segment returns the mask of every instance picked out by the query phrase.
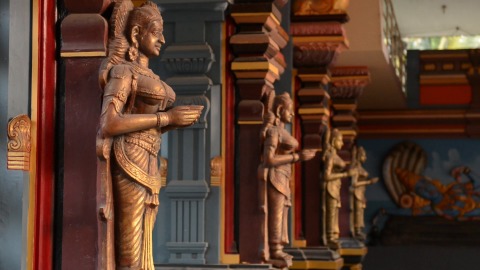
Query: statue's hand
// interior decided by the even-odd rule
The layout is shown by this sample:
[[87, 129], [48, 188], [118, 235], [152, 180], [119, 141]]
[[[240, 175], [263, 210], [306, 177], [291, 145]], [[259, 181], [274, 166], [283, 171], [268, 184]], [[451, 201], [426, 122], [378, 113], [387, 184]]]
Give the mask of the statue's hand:
[[301, 151], [300, 150], [299, 156], [301, 161], [306, 161], [310, 160], [315, 157], [315, 155], [317, 151], [316, 149], [305, 149]]
[[379, 179], [380, 178], [376, 177], [371, 179], [371, 184], [377, 183]]
[[203, 108], [203, 106], [176, 106], [169, 110], [167, 113], [169, 117], [169, 125], [178, 126], [189, 126], [195, 123], [199, 118]]

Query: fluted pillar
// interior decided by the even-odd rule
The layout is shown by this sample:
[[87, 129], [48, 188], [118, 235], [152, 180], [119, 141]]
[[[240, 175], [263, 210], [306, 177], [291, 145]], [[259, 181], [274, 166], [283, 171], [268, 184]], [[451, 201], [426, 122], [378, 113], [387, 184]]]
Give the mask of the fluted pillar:
[[174, 89], [176, 96], [175, 105], [203, 105], [204, 107], [200, 120], [192, 126], [168, 132], [168, 149], [162, 149], [162, 156], [168, 156], [168, 168], [167, 183], [160, 196], [161, 200], [154, 243], [156, 263], [197, 264], [219, 264], [219, 255], [220, 227], [219, 187], [210, 180], [210, 160], [214, 157], [220, 155], [220, 115], [211, 112], [217, 112], [221, 106], [221, 57], [222, 27], [227, 0], [190, 1], [186, 0], [157, 0], [164, 19], [165, 50], [161, 52], [161, 60], [152, 64], [164, 81]]

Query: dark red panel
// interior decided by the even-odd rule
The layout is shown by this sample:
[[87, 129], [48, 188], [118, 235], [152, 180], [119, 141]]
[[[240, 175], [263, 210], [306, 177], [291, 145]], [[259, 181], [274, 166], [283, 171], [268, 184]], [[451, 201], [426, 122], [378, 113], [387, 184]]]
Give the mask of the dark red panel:
[[259, 249], [262, 243], [262, 238], [260, 228], [262, 228], [261, 223], [263, 216], [260, 210], [259, 191], [260, 181], [257, 175], [257, 169], [260, 162], [260, 147], [258, 139], [262, 125], [244, 125], [238, 126], [237, 155], [236, 164], [237, 166], [236, 171], [239, 190], [239, 203], [238, 207], [239, 215], [239, 248], [240, 258], [241, 262], [258, 263], [262, 262]]
[[472, 91], [470, 85], [424, 85], [420, 87], [420, 105], [467, 105], [471, 103], [472, 97]]
[[56, 12], [55, 1], [43, 0], [38, 0], [39, 11], [38, 22], [33, 22], [33, 27], [38, 27], [38, 68], [38, 98], [36, 106], [38, 115], [37, 124], [37, 155], [36, 160], [37, 164], [35, 194], [35, 218], [33, 246], [33, 269], [53, 269], [53, 221], [54, 161], [55, 116], [56, 71], [55, 52], [55, 28]]
[[[102, 52], [106, 51], [107, 39], [108, 34], [107, 21], [100, 14], [70, 14], [62, 22], [61, 26], [62, 42], [62, 52], [96, 52], [100, 51]], [[88, 32], [84, 30], [88, 28]]]
[[110, 3], [114, 1], [108, 0], [64, 0], [65, 4], [66, 7], [69, 13], [102, 13], [110, 4]]
[[340, 197], [341, 195], [341, 207], [339, 210], [339, 219], [340, 237], [350, 237], [350, 194], [349, 190], [350, 184], [350, 178], [345, 178], [340, 181], [342, 181], [341, 192]]
[[97, 159], [95, 150], [96, 132], [100, 114], [102, 93], [99, 84], [97, 75], [102, 58], [70, 58], [65, 60], [65, 118], [64, 141], [64, 181], [62, 251], [62, 269], [69, 270], [84, 270], [95, 269], [97, 256], [97, 223], [96, 190], [96, 165]]
[[321, 199], [321, 193], [320, 178], [321, 172], [319, 164], [322, 164], [321, 155], [317, 155], [312, 160], [304, 162], [303, 163], [304, 191], [303, 193], [304, 197], [304, 219], [305, 237], [308, 246], [317, 246], [321, 245], [321, 236], [322, 226], [321, 222], [322, 218]]
[[[294, 181], [295, 188], [294, 201], [295, 199], [294, 206], [295, 207], [293, 210], [295, 214], [295, 218], [294, 222], [295, 226], [295, 231], [293, 232], [295, 240], [299, 240], [303, 238], [302, 219], [303, 210], [302, 212], [303, 205], [302, 202], [302, 166], [301, 162], [297, 162], [294, 166], [295, 166], [295, 170]], [[300, 118], [298, 114], [296, 114], [294, 119], [295, 129], [294, 137], [296, 138], [299, 143], [299, 149], [303, 149], [302, 141], [301, 122]], [[300, 87], [297, 79], [295, 78], [296, 81], [295, 86], [296, 92]], [[295, 99], [295, 108], [299, 108], [298, 99]]]

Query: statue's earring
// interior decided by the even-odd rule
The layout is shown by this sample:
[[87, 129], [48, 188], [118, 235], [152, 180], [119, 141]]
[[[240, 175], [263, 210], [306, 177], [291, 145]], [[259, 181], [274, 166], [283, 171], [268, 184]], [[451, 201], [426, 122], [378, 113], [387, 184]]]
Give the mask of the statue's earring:
[[137, 59], [138, 55], [138, 44], [135, 40], [133, 43], [133, 46], [130, 46], [129, 50], [128, 48], [128, 54], [129, 60], [134, 61]]

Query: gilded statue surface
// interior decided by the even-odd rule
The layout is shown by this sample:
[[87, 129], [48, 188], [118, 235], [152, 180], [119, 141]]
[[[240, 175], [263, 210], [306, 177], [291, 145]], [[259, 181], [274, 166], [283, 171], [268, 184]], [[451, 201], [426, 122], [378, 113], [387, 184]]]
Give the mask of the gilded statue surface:
[[324, 172], [323, 178], [325, 182], [326, 190], [325, 206], [326, 216], [325, 214], [326, 219], [325, 223], [326, 227], [327, 246], [333, 249], [339, 249], [339, 210], [341, 206], [341, 198], [340, 194], [341, 184], [341, 179], [347, 177], [353, 176], [357, 174], [357, 170], [353, 169], [346, 171], [346, 163], [337, 153], [338, 150], [342, 149], [343, 145], [343, 136], [337, 129], [333, 129], [330, 136], [327, 140], [327, 144], [324, 153]]
[[366, 241], [366, 236], [364, 232], [364, 210], [366, 207], [366, 198], [365, 196], [366, 186], [378, 182], [378, 177], [369, 179], [369, 173], [364, 169], [362, 164], [367, 160], [366, 152], [363, 147], [359, 147], [353, 152], [354, 156], [353, 168], [355, 168], [358, 173], [356, 176], [352, 177], [351, 190], [352, 195], [350, 199], [351, 201], [352, 220], [353, 229], [352, 233], [354, 238], [360, 241]]
[[328, 14], [337, 14], [346, 13], [346, 10], [349, 4], [349, 0], [295, 0], [293, 3], [293, 14], [297, 16], [319, 15]]
[[306, 161], [312, 159], [315, 155], [316, 150], [303, 150], [297, 153], [295, 151], [298, 146], [298, 142], [285, 128], [285, 124], [290, 123], [294, 115], [293, 107], [293, 103], [288, 93], [284, 93], [276, 96], [271, 95], [272, 110], [266, 113], [264, 120], [264, 125], [261, 133], [262, 151], [261, 163], [258, 168], [260, 183], [260, 207], [264, 217], [262, 230], [264, 238], [263, 250], [262, 255], [265, 262], [270, 263], [277, 267], [282, 268], [291, 266], [292, 261], [292, 256], [283, 251], [284, 245], [289, 243], [288, 234], [288, 210], [291, 205], [291, 199], [290, 180], [292, 163], [299, 161]]
[[97, 139], [97, 153], [99, 160], [98, 174], [100, 187], [97, 197], [100, 215], [99, 238], [99, 258], [98, 269], [133, 269], [154, 270], [152, 251], [152, 232], [159, 204], [158, 196], [161, 185], [161, 177], [158, 154], [160, 149], [162, 133], [172, 129], [192, 125], [200, 116], [203, 106], [174, 106], [175, 92], [149, 68], [149, 58], [159, 56], [161, 46], [165, 43], [163, 32], [163, 21], [157, 5], [149, 1], [135, 8], [130, 0], [117, 0], [110, 21], [109, 54], [100, 67], [99, 79], [103, 90], [103, 100]]

